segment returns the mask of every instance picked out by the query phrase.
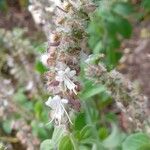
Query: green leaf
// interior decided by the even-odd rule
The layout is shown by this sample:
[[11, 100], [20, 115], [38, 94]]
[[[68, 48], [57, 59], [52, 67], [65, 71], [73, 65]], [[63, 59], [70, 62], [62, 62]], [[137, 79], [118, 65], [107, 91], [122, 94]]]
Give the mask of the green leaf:
[[116, 51], [117, 50], [111, 49], [107, 49], [107, 53], [106, 57], [107, 55], [106, 59], [107, 57], [107, 62], [106, 63], [108, 67], [109, 70], [110, 68], [110, 70], [114, 68], [118, 63], [122, 55], [121, 53]]
[[146, 144], [142, 146], [137, 150], [150, 150], [150, 144]]
[[100, 39], [100, 36], [101, 38], [100, 33], [102, 33], [104, 32], [104, 30], [102, 26], [99, 22], [101, 21], [101, 18], [97, 15], [94, 16], [93, 14], [93, 18], [92, 18], [87, 30], [88, 30], [88, 33], [97, 35]]
[[115, 113], [111, 112], [109, 112], [105, 114], [105, 117], [106, 121], [111, 122], [113, 122], [117, 121], [117, 117]]
[[70, 138], [69, 135], [65, 135], [67, 136], [64, 136], [61, 140], [59, 144], [59, 150], [74, 150], [74, 148]]
[[3, 121], [2, 126], [5, 133], [10, 134], [12, 130], [12, 120], [5, 120], [7, 121]]
[[39, 101], [38, 100], [35, 104], [34, 109], [35, 114], [38, 119], [40, 119], [40, 117], [42, 113], [43, 107], [42, 108], [42, 103]]
[[43, 53], [44, 53], [46, 48], [46, 44], [44, 43], [41, 44], [36, 47], [36, 49], [37, 51]]
[[141, 150], [143, 149], [139, 149], [141, 148], [145, 146], [145, 145], [150, 143], [150, 136], [149, 138], [146, 134], [142, 133], [136, 133], [134, 134], [133, 134], [127, 137], [125, 140], [122, 145], [123, 150]]
[[143, 6], [145, 10], [149, 12], [150, 10], [150, 1], [148, 0], [143, 0], [141, 4], [142, 6], [142, 8]]
[[[88, 107], [88, 111], [89, 112], [86, 111], [87, 122], [91, 122], [93, 126], [94, 125], [98, 122], [99, 122], [99, 118], [100, 118], [99, 114], [99, 110], [95, 108], [95, 106], [94, 101], [88, 101], [84, 102], [86, 103], [85, 108], [86, 109], [87, 109], [86, 107]], [[90, 114], [90, 119], [89, 117]]]
[[23, 105], [24, 108], [28, 111], [32, 111], [33, 109], [33, 102], [31, 101], [27, 101], [29, 102], [25, 102]]
[[31, 127], [32, 125], [32, 130], [33, 134], [37, 136], [42, 140], [43, 140], [49, 137], [49, 135], [45, 127], [43, 126], [45, 125], [40, 122], [38, 122], [34, 120], [33, 122], [32, 120]]
[[27, 101], [28, 100], [25, 94], [24, 95], [24, 91], [21, 89], [17, 91], [14, 96], [13, 99], [20, 104], [25, 104]]
[[117, 2], [112, 6], [114, 7], [112, 7], [114, 12], [125, 17], [126, 16], [130, 15], [133, 11], [133, 8], [131, 4], [126, 2]]
[[79, 150], [91, 150], [91, 148], [87, 146], [83, 145], [80, 145], [79, 148]]
[[92, 129], [90, 128], [93, 128], [89, 125], [86, 125], [80, 132], [80, 140], [83, 140], [89, 138], [92, 134]]
[[74, 126], [75, 130], [81, 130], [86, 124], [86, 118], [85, 113], [79, 113], [76, 118], [75, 121]]
[[41, 63], [43, 62], [37, 61], [35, 65], [35, 69], [40, 73], [42, 74], [47, 71], [49, 70]]
[[104, 21], [105, 28], [107, 33], [112, 36], [115, 36], [118, 30], [117, 29], [116, 20], [114, 15], [110, 13], [107, 13], [107, 16], [102, 16]]
[[102, 39], [102, 35], [104, 34], [104, 29], [101, 23], [99, 22], [101, 22], [101, 18], [94, 14], [93, 13], [93, 18], [92, 18], [90, 23], [89, 24], [88, 29], [87, 29], [90, 36], [89, 37], [88, 42], [91, 49], [94, 49], [98, 42]]
[[91, 35], [88, 40], [89, 46], [91, 49], [94, 49], [97, 44], [100, 40], [97, 36], [93, 35], [95, 36]]
[[110, 47], [113, 49], [114, 49], [115, 52], [115, 48], [116, 49], [120, 47], [120, 42], [117, 38], [117, 36], [109, 36], [109, 39], [107, 39], [107, 43], [109, 46]]
[[41, 143], [40, 148], [40, 150], [54, 150], [56, 145], [55, 145], [53, 141], [49, 139], [45, 140]]
[[97, 42], [97, 43], [93, 51], [94, 54], [98, 54], [99, 53], [103, 50], [103, 46], [102, 42]]
[[116, 150], [121, 144], [121, 142], [122, 142], [124, 138], [124, 134], [120, 133], [120, 132], [116, 125], [114, 123], [112, 126], [112, 132], [103, 142], [104, 147], [112, 150]]
[[119, 16], [115, 16], [117, 29], [118, 29], [118, 33], [120, 34], [125, 38], [130, 38], [132, 31], [132, 27], [128, 20]]
[[99, 130], [99, 136], [101, 140], [107, 139], [105, 138], [108, 136], [108, 132], [107, 128], [103, 127], [102, 126]]
[[64, 136], [65, 130], [63, 127], [59, 126], [57, 127], [55, 127], [54, 130], [53, 134], [52, 139], [55, 143], [55, 145], [59, 145], [58, 144], [63, 136]]
[[106, 27], [108, 34], [115, 37], [116, 33], [122, 34], [121, 35], [125, 38], [129, 38], [131, 35], [132, 31], [132, 27], [128, 20], [124, 18], [123, 17], [116, 14], [111, 13], [107, 13], [107, 16], [103, 16], [104, 20], [105, 27]]
[[85, 87], [82, 93], [80, 93], [80, 98], [86, 100], [89, 98], [91, 98], [91, 97], [101, 93], [102, 92], [106, 91], [106, 88], [102, 85], [97, 85], [92, 82], [87, 80], [86, 82], [85, 80]]
[[40, 147], [40, 150], [52, 150], [57, 149], [60, 142], [60, 141], [64, 135], [65, 130], [61, 127], [55, 127], [53, 133], [52, 139], [43, 141]]

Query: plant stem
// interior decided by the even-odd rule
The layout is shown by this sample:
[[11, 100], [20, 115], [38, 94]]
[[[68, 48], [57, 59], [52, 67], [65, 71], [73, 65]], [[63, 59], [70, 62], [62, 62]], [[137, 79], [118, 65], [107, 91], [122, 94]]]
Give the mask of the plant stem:
[[0, 140], [6, 142], [14, 143], [18, 143], [19, 141], [17, 138], [13, 137], [0, 137]]
[[78, 145], [77, 146], [76, 141], [72, 134], [70, 134], [70, 138], [74, 148], [74, 150], [79, 150]]

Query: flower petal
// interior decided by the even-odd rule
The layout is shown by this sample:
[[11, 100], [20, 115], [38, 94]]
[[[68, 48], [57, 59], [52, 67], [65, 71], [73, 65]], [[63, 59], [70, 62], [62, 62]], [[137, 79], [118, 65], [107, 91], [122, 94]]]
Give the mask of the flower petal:
[[70, 71], [69, 76], [71, 78], [75, 76], [76, 75], [76, 71], [75, 70], [71, 70], [73, 71]]
[[69, 100], [65, 99], [60, 100], [63, 102], [61, 103], [67, 104], [69, 102], [67, 101]]
[[52, 98], [50, 96], [48, 100], [45, 104], [53, 109], [58, 109], [56, 108], [60, 107], [61, 100], [60, 96], [57, 95]]
[[47, 101], [46, 100], [45, 104], [50, 107], [51, 102], [52, 98], [50, 96]]

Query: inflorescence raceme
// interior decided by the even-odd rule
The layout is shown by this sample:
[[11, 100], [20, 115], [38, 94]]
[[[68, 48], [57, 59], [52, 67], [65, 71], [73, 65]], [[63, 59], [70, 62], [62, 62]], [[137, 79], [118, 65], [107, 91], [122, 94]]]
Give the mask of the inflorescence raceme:
[[[88, 45], [88, 34], [85, 29], [87, 28], [88, 23], [90, 19], [90, 13], [96, 9], [96, 5], [90, 0], [50, 0], [46, 2], [34, 0], [30, 0], [31, 2], [29, 9], [38, 24], [42, 24], [43, 28], [48, 39], [48, 45], [47, 52], [41, 56], [41, 60], [46, 67], [50, 70], [45, 74], [47, 81], [47, 89], [53, 96], [49, 98], [45, 105], [49, 106], [52, 109], [50, 114], [51, 120], [50, 122], [54, 122], [56, 126], [57, 125], [64, 125], [68, 126], [69, 121], [71, 124], [70, 114], [71, 110], [75, 110], [79, 111], [80, 107], [80, 103], [77, 96], [81, 88], [81, 86], [78, 80], [78, 77], [80, 73], [80, 62], [86, 64], [84, 70], [85, 78], [89, 79], [93, 81], [93, 83], [104, 84], [107, 88], [109, 92], [119, 108], [126, 113], [129, 119], [135, 126], [133, 126], [133, 130], [139, 129], [143, 127], [143, 123], [141, 112], [147, 109], [141, 104], [145, 104], [146, 98], [144, 98], [135, 93], [133, 85], [123, 77], [120, 73], [115, 70], [108, 72], [105, 66], [101, 63], [96, 64], [90, 63], [95, 59], [95, 55], [90, 55], [90, 51]], [[98, 56], [98, 54], [96, 57], [102, 57], [102, 55]]]

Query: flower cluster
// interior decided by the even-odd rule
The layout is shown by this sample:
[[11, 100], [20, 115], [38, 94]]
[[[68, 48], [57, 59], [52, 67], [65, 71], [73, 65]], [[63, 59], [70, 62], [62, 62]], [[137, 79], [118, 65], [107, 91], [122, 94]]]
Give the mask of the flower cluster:
[[[96, 56], [92, 55], [86, 60], [87, 66], [86, 65], [85, 70], [86, 78], [87, 78], [91, 80], [95, 83], [101, 84], [106, 86], [108, 91], [115, 102], [117, 109], [124, 113], [128, 123], [129, 128], [126, 130], [135, 131], [144, 130], [148, 130], [146, 126], [150, 123], [150, 117], [147, 116], [148, 112], [148, 108], [147, 107], [148, 101], [147, 97], [139, 93], [137, 89], [137, 85], [133, 83], [132, 83], [120, 73], [116, 70], [114, 69], [109, 72], [107, 70], [104, 64], [103, 63], [93, 64], [94, 61], [98, 59], [102, 59], [101, 54], [100, 56]], [[147, 120], [143, 119], [147, 117]]]
[[[39, 13], [38, 17], [38, 23], [40, 16], [42, 16], [41, 23], [48, 38], [48, 45], [47, 52], [41, 56], [41, 60], [46, 67], [50, 70], [45, 74], [47, 81], [47, 88], [49, 92], [54, 96], [52, 98], [51, 96], [45, 104], [51, 108], [51, 112], [50, 114], [51, 120], [50, 122], [54, 121], [55, 124], [58, 125], [66, 124], [71, 121], [70, 116], [69, 118], [70, 109], [74, 109], [79, 110], [78, 94], [80, 87], [80, 85], [77, 79], [80, 72], [80, 61], [84, 62], [87, 66], [84, 71], [85, 73], [85, 78], [91, 80], [95, 83], [100, 84], [104, 84], [107, 88], [112, 97], [122, 112], [125, 112], [130, 120], [137, 120], [134, 122], [136, 123], [132, 122], [135, 126], [139, 121], [142, 125], [141, 120], [142, 116], [140, 115], [141, 111], [146, 108], [141, 105], [145, 103], [143, 97], [136, 94], [133, 85], [127, 80], [118, 72], [115, 70], [108, 72], [105, 66], [101, 62], [97, 65], [95, 59], [99, 60], [103, 59], [104, 55], [99, 55], [95, 56], [89, 55], [90, 51], [88, 45], [88, 35], [85, 29], [87, 26], [90, 17], [90, 13], [95, 10], [96, 6], [91, 0], [50, 0], [46, 2], [49, 4], [43, 5], [44, 1], [42, 1], [30, 0], [32, 7], [29, 9], [35, 18], [35, 13]], [[133, 126], [134, 130], [138, 127]], [[132, 111], [133, 108], [137, 111]], [[44, 15], [46, 13], [49, 15]]]
[[[88, 55], [89, 50], [87, 44], [87, 34], [85, 30], [87, 25], [87, 21], [89, 18], [88, 14], [94, 10], [94, 6], [91, 2], [91, 0], [63, 0], [65, 1], [57, 0], [50, 0], [46, 7], [38, 7], [43, 5], [43, 1], [38, 3], [33, 0], [31, 0], [31, 4], [29, 8], [34, 17], [36, 22], [40, 24], [46, 24], [43, 26], [47, 27], [48, 41], [48, 45], [47, 52], [42, 55], [41, 58], [42, 63], [47, 67], [49, 71], [45, 74], [47, 81], [47, 88], [49, 92], [54, 96], [49, 98], [45, 104], [51, 108], [50, 116], [52, 120], [49, 122], [53, 122], [57, 125], [67, 124], [68, 120], [72, 124], [69, 114], [70, 109], [75, 109], [79, 111], [80, 104], [77, 97], [79, 89], [80, 89], [80, 85], [77, 79], [78, 73], [79, 75], [80, 69], [79, 62], [81, 57], [87, 53]], [[49, 19], [45, 17], [42, 14], [43, 12], [48, 13]], [[51, 27], [47, 26], [48, 23]], [[39, 17], [43, 16], [43, 18]]]

